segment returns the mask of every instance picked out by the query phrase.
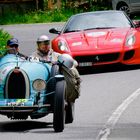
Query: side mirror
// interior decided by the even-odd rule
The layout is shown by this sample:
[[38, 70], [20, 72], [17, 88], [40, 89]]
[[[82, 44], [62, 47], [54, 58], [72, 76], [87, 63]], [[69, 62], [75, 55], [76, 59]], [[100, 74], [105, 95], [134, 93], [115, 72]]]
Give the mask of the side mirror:
[[51, 33], [58, 34], [60, 34], [60, 30], [59, 32], [56, 28], [52, 28], [48, 31]]
[[140, 20], [133, 20], [133, 22], [136, 27], [140, 27]]

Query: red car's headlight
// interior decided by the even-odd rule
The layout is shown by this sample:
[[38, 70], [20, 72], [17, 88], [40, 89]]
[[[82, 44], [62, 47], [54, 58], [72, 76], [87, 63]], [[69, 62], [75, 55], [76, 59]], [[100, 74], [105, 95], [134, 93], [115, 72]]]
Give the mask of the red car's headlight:
[[126, 42], [126, 46], [131, 47], [133, 44], [134, 46], [134, 44], [136, 40], [135, 36], [133, 35], [131, 35], [127, 37]]
[[61, 51], [68, 51], [69, 53], [69, 49], [68, 46], [66, 42], [61, 40], [62, 41], [58, 41], [58, 46]]

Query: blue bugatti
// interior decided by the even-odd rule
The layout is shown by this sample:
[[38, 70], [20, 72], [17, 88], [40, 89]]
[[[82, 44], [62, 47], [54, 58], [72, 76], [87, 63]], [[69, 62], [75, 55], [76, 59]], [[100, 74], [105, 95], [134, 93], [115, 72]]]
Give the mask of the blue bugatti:
[[59, 73], [59, 66], [58, 64], [54, 64], [50, 65], [51, 62], [39, 62], [27, 60], [18, 56], [19, 55], [12, 54], [8, 54], [0, 58], [0, 114], [6, 116], [11, 119], [28, 119], [29, 116], [32, 119], [38, 119], [47, 115], [50, 113], [53, 113], [53, 127], [55, 132], [62, 132], [64, 129], [64, 125], [67, 123], [72, 123], [74, 118], [74, 112], [73, 108], [74, 103], [68, 102], [66, 102], [65, 98], [66, 82], [63, 75]]

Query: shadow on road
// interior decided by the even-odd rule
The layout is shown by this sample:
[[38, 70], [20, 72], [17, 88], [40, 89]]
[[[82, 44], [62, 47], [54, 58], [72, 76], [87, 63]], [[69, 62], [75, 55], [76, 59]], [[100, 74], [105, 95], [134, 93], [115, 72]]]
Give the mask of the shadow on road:
[[114, 65], [108, 65], [104, 66], [92, 67], [87, 68], [79, 70], [78, 70], [80, 74], [80, 75], [95, 74], [102, 73], [113, 72], [126, 71], [140, 69], [140, 65], [125, 65], [118, 64]]
[[49, 132], [54, 132], [53, 128], [52, 123], [46, 122], [48, 123], [44, 122], [30, 121], [13, 121], [9, 122], [4, 122], [0, 123], [0, 132], [24, 132], [35, 129], [39, 129], [46, 128], [44, 129], [50, 128], [53, 130], [48, 132], [51, 133]]

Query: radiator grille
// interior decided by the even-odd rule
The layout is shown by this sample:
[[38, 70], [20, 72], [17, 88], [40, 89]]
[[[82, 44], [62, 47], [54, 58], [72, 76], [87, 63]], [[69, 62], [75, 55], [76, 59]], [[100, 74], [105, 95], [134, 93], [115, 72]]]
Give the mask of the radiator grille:
[[96, 55], [82, 56], [77, 56], [76, 55], [75, 60], [77, 60], [77, 62], [91, 62], [96, 63], [105, 62], [109, 62], [114, 61], [118, 59], [120, 54], [118, 53], [110, 53], [112, 54], [108, 54]]
[[29, 97], [29, 81], [27, 76], [26, 73], [20, 70], [14, 70], [16, 69], [12, 70], [8, 76], [6, 83], [5, 90], [5, 97], [9, 99], [24, 99]]

